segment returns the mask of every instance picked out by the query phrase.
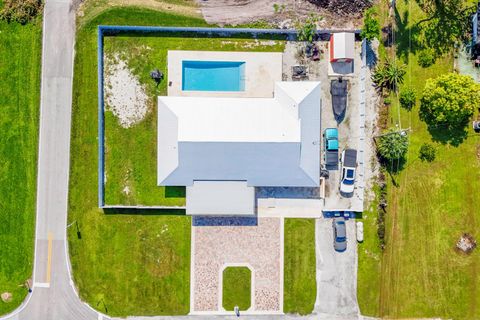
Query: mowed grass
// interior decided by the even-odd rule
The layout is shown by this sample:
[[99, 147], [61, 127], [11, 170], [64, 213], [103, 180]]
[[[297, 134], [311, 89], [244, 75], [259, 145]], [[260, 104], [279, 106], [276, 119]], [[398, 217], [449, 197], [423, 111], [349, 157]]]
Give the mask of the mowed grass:
[[[402, 127], [411, 128], [408, 158], [403, 170], [388, 182], [388, 211], [386, 219], [386, 249], [377, 267], [372, 261], [369, 268], [359, 269], [359, 301], [363, 312], [370, 315], [398, 318], [415, 317], [438, 317], [460, 319], [480, 319], [479, 271], [480, 257], [478, 250], [468, 256], [455, 252], [455, 245], [462, 233], [467, 232], [480, 239], [479, 227], [480, 211], [477, 204], [480, 200], [480, 159], [476, 156], [480, 145], [480, 136], [468, 128], [467, 139], [457, 146], [449, 143], [447, 137], [440, 132], [434, 139], [418, 116], [418, 105], [410, 112], [398, 108], [396, 100], [391, 109], [392, 124], [400, 118]], [[408, 47], [408, 27], [423, 17], [415, 2], [397, 1], [397, 8], [407, 28], [396, 34], [398, 54], [403, 56], [402, 61], [408, 66], [404, 85], [415, 89], [419, 97], [427, 79], [453, 71], [453, 57], [449, 56], [439, 59], [435, 65], [425, 69], [418, 66], [417, 57]], [[426, 142], [433, 143], [437, 150], [437, 158], [431, 164], [418, 160], [419, 147]], [[368, 306], [364, 294], [373, 299], [372, 303], [376, 304], [376, 297], [379, 296], [378, 308]], [[365, 266], [366, 254], [359, 254], [360, 266]], [[377, 277], [372, 273], [380, 267], [382, 272]], [[407, 9], [409, 20], [404, 19]]]
[[251, 307], [251, 277], [252, 275], [250, 269], [246, 267], [227, 267], [223, 272], [223, 287], [222, 294], [223, 308], [226, 310], [234, 310], [237, 305], [240, 311], [244, 311]]
[[27, 289], [22, 285], [32, 276], [32, 268], [34, 241], [36, 185], [36, 164], [37, 158], [40, 85], [41, 55], [41, 21], [24, 26], [14, 23], [8, 24], [0, 20], [0, 79], [0, 156], [0, 293], [9, 292], [13, 294], [12, 301], [8, 303], [0, 302], [0, 315], [10, 312], [20, 304], [27, 294]]
[[[98, 24], [165, 25], [188, 25], [203, 24], [200, 20], [187, 18], [146, 10], [131, 8], [120, 8], [107, 11], [84, 25], [77, 33], [73, 96], [73, 111], [69, 205], [69, 222], [77, 221], [81, 237], [77, 238], [77, 231], [75, 225], [69, 229], [69, 247], [74, 279], [82, 299], [98, 310], [116, 316], [139, 315], [173, 315], [189, 313], [190, 244], [191, 218], [174, 212], [142, 211], [131, 211], [125, 210], [105, 212], [97, 208], [97, 80], [96, 29]], [[148, 174], [156, 175], [155, 171]]]
[[315, 245], [315, 219], [285, 219], [284, 228], [284, 313], [297, 313], [303, 315], [310, 314], [313, 310], [316, 298], [316, 268]]
[[[106, 111], [105, 115], [106, 159], [106, 171], [105, 200], [107, 204], [150, 205], [157, 205], [180, 206], [185, 204], [185, 189], [178, 187], [158, 187], [157, 182], [157, 122], [156, 97], [160, 95], [167, 95], [168, 74], [167, 69], [167, 50], [233, 51], [284, 51], [284, 41], [265, 41], [248, 38], [218, 38], [210, 37], [204, 38], [188, 33], [168, 35], [163, 34], [144, 36], [133, 34], [106, 37], [104, 41], [105, 55], [110, 57], [117, 56], [126, 61], [129, 68], [144, 86], [149, 97], [149, 112], [142, 121], [127, 129], [121, 126], [118, 120], [111, 111]], [[165, 77], [158, 87], [150, 77], [150, 72], [156, 68], [164, 73]], [[127, 186], [130, 192], [123, 192]]]

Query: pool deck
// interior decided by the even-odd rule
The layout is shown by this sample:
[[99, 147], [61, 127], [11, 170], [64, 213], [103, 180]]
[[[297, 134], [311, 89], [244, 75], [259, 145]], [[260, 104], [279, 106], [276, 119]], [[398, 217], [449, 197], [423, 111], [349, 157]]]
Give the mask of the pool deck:
[[[233, 97], [273, 97], [274, 87], [274, 82], [282, 80], [282, 52], [232, 52], [210, 51], [192, 51], [168, 50], [168, 96]], [[182, 91], [182, 60], [219, 61], [226, 61], [245, 62], [245, 90], [232, 92], [206, 91]]]

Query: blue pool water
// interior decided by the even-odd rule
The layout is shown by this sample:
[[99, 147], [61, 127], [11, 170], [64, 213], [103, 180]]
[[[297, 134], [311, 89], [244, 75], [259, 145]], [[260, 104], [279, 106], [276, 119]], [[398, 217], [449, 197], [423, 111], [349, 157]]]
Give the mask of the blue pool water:
[[182, 61], [182, 90], [195, 91], [245, 91], [245, 62], [217, 61]]

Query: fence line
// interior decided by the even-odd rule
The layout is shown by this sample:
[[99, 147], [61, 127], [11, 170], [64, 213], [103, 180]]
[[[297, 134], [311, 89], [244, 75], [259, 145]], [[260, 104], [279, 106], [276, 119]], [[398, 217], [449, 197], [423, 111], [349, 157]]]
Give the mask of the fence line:
[[[97, 30], [98, 60], [98, 137], [98, 204], [100, 208], [106, 208], [110, 209], [119, 208], [146, 209], [179, 209], [179, 207], [157, 206], [137, 206], [105, 205], [105, 160], [104, 153], [105, 149], [104, 106], [104, 51], [103, 42], [104, 36], [112, 36], [122, 33], [191, 33], [206, 35], [211, 35], [224, 36], [245, 34], [249, 35], [253, 38], [261, 34], [270, 35], [284, 35], [288, 37], [296, 39], [297, 35], [297, 31], [293, 29], [268, 29], [246, 28], [220, 28], [198, 27], [140, 26], [119, 26], [99, 25]], [[351, 30], [339, 29], [337, 30], [325, 29], [316, 31], [316, 35], [325, 35], [338, 32], [352, 32], [359, 35], [362, 30]]]

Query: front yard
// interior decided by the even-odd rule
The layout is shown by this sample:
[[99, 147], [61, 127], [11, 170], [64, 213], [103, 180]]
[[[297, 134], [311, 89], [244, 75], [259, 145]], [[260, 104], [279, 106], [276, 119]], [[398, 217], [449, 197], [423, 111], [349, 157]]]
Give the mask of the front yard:
[[316, 298], [316, 268], [315, 245], [315, 219], [293, 219], [285, 219], [284, 228], [284, 313], [298, 313], [303, 315], [310, 314], [313, 310]]
[[242, 311], [247, 310], [251, 304], [251, 270], [247, 267], [227, 267], [223, 272], [223, 286], [222, 290], [223, 308], [226, 310], [234, 310], [235, 306], [238, 306], [239, 310]]

